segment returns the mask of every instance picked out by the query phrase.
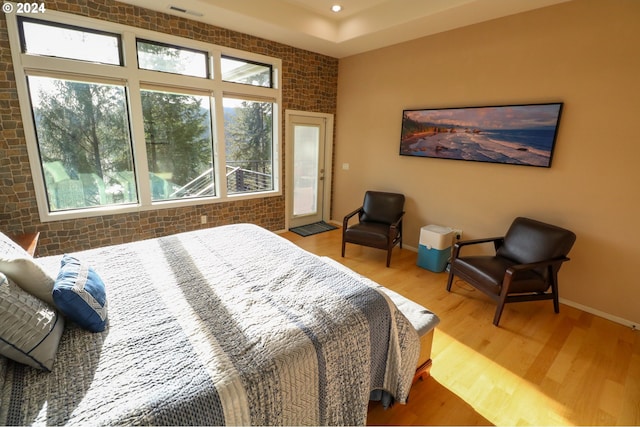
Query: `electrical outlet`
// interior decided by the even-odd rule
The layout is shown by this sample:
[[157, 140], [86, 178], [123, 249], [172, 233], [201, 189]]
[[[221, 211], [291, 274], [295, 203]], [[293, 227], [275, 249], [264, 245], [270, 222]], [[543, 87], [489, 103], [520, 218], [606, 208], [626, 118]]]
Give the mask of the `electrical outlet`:
[[452, 229], [454, 234], [454, 239], [457, 241], [462, 239], [463, 231], [460, 229]]
[[201, 218], [201, 224], [206, 224], [207, 222], [207, 217], [206, 215], [202, 215]]

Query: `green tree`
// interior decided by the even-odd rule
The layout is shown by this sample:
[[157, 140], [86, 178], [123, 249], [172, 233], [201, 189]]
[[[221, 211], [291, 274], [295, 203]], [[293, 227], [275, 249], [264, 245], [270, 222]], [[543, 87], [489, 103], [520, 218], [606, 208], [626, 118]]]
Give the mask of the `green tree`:
[[227, 139], [227, 160], [232, 162], [237, 166], [250, 170], [271, 174], [273, 120], [272, 116], [273, 104], [268, 102], [243, 101], [240, 107], [235, 107], [233, 115], [227, 115], [227, 120], [225, 124], [225, 135]]
[[[82, 181], [82, 192], [85, 201], [83, 207], [107, 203], [105, 190], [117, 184], [129, 186], [135, 192], [135, 185], [130, 178], [133, 173], [133, 159], [124, 86], [76, 82], [64, 80], [35, 77], [30, 79], [40, 151], [43, 165], [59, 161], [71, 179]], [[212, 149], [209, 110], [201, 106], [209, 98], [152, 91], [142, 91], [142, 98], [145, 132], [149, 156], [150, 171], [163, 173], [182, 186], [212, 167]], [[164, 198], [172, 191], [162, 191]], [[160, 184], [171, 187], [169, 182]], [[64, 207], [82, 207], [76, 205]]]
[[168, 92], [142, 91], [142, 100], [149, 171], [157, 174], [170, 173], [172, 181], [181, 186], [186, 184], [211, 167], [212, 151], [209, 110], [201, 106], [209, 98], [198, 96], [182, 95]]
[[129, 147], [129, 129], [125, 106], [124, 87], [53, 79], [44, 79], [50, 82], [41, 86], [38, 96], [40, 102], [35, 107], [35, 112], [39, 146], [43, 162], [61, 161], [67, 170], [73, 175], [77, 173], [95, 174], [102, 179], [108, 171], [132, 170], [132, 160], [131, 151], [122, 148]]
[[[197, 96], [158, 91], [144, 90], [142, 94], [142, 102], [149, 171], [170, 180], [179, 187], [183, 187], [212, 167], [211, 115], [208, 104], [210, 99], [205, 96]], [[196, 75], [206, 75], [207, 53], [184, 50], [178, 47], [140, 41], [138, 44], [139, 58], [142, 68], [180, 74], [191, 74], [185, 68], [185, 64], [195, 57], [201, 59], [201, 67]], [[212, 185], [213, 181], [213, 173], [209, 173], [205, 185]], [[154, 198], [164, 197], [154, 190]], [[187, 188], [184, 195], [188, 195], [191, 189]], [[151, 177], [157, 181], [159, 177]]]

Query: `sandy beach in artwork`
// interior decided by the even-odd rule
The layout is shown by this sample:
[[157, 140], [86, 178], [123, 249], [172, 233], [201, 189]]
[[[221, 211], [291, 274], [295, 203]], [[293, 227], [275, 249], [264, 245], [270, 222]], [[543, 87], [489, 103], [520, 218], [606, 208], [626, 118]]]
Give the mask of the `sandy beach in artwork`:
[[416, 156], [433, 157], [451, 159], [506, 163], [536, 166], [547, 166], [550, 158], [550, 151], [540, 150], [524, 144], [497, 139], [490, 134], [482, 131], [466, 130], [456, 131], [455, 129], [448, 132], [426, 132], [414, 135], [401, 141], [400, 154]]

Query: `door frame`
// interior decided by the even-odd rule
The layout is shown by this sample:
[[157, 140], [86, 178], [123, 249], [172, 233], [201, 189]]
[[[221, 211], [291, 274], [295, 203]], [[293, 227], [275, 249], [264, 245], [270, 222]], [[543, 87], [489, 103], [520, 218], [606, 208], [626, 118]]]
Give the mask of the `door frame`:
[[325, 132], [324, 151], [324, 177], [322, 211], [322, 220], [326, 222], [330, 222], [332, 184], [333, 146], [334, 120], [334, 114], [312, 112], [296, 110], [285, 110], [285, 151], [286, 155], [285, 170], [285, 208], [286, 212], [285, 217], [285, 230], [289, 229], [291, 217], [293, 200], [293, 143], [291, 143], [293, 138], [291, 134], [292, 128], [291, 124], [292, 116], [308, 117], [316, 119], [320, 118], [324, 119]]

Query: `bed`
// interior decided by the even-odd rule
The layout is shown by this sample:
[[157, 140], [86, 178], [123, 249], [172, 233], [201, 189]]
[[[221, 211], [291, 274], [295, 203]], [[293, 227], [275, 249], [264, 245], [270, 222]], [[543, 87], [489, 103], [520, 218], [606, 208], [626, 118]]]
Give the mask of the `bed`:
[[[72, 322], [57, 300], [51, 301], [49, 285], [56, 290], [63, 274], [62, 255], [22, 260], [24, 254], [4, 253], [0, 269], [6, 276], [3, 293], [13, 284], [51, 309], [50, 324], [59, 334], [49, 366], [34, 367], [0, 356], [0, 425], [56, 424], [251, 425], [365, 425], [369, 399], [376, 394], [405, 404], [417, 367], [428, 368], [433, 330], [439, 320], [431, 311], [357, 274], [334, 261], [308, 253], [282, 237], [249, 223], [212, 228], [69, 254], [85, 268], [78, 275], [94, 273], [104, 284], [107, 299], [91, 313], [104, 313], [104, 332], [91, 332], [82, 321]], [[24, 280], [26, 271], [37, 279]]]

